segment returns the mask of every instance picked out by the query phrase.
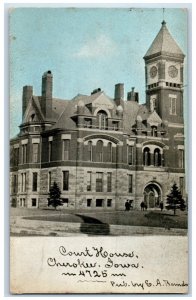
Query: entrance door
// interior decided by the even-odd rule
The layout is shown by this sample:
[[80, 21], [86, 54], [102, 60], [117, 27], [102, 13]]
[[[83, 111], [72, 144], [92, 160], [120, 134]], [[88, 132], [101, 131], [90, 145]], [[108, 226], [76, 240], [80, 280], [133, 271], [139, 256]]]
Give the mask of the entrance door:
[[149, 208], [154, 208], [155, 206], [155, 195], [154, 191], [151, 191], [149, 194]]
[[161, 200], [161, 191], [160, 187], [157, 184], [151, 183], [145, 187], [144, 192], [144, 202], [147, 206], [148, 208], [152, 208], [159, 207], [159, 204]]

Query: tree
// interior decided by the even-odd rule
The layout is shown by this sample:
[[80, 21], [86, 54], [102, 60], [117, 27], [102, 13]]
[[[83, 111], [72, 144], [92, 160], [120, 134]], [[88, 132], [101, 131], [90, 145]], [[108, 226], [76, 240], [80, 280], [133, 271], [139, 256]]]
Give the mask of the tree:
[[56, 211], [57, 206], [62, 206], [63, 204], [61, 197], [60, 199], [61, 193], [60, 188], [58, 186], [56, 182], [54, 182], [50, 189], [48, 202], [48, 206], [52, 205], [55, 209]]
[[171, 210], [169, 209], [173, 209], [174, 213], [174, 215], [176, 214], [176, 210], [179, 209], [184, 210], [185, 208], [185, 202], [183, 198], [182, 197], [181, 193], [176, 184], [177, 183], [174, 183], [171, 189], [170, 195], [169, 193], [167, 196], [167, 202], [166, 209]]

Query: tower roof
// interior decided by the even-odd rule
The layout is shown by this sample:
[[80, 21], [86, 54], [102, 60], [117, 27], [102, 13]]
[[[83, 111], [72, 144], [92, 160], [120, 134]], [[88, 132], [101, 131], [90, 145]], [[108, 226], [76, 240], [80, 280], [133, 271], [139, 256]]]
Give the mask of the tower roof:
[[166, 25], [166, 22], [164, 21], [162, 22], [162, 26], [161, 28], [151, 45], [144, 57], [144, 59], [152, 58], [153, 57], [160, 55], [167, 55], [171, 56], [176, 55], [174, 56], [183, 59], [184, 57], [185, 56], [180, 48], [170, 33]]

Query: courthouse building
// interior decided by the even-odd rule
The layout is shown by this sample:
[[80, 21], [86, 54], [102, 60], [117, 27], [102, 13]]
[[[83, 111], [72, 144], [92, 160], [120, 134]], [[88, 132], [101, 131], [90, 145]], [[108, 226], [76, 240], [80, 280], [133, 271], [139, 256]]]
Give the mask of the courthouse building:
[[185, 197], [184, 140], [183, 101], [183, 64], [185, 56], [168, 30], [164, 20], [161, 28], [144, 57], [145, 65], [145, 73], [146, 99], [145, 104], [139, 104], [139, 93], [132, 88], [125, 99], [123, 83], [117, 83], [114, 88], [114, 98], [109, 97], [99, 88], [86, 95], [79, 94], [71, 100], [56, 99], [53, 95], [53, 76], [51, 71], [45, 72], [42, 77], [42, 93], [40, 97], [34, 95], [32, 86], [24, 86], [22, 100], [22, 121], [19, 134], [10, 140], [10, 159], [10, 186], [11, 206], [16, 207], [40, 208], [47, 207], [49, 190], [54, 181], [58, 184], [61, 190], [63, 202], [63, 209], [88, 209], [119, 210], [124, 209], [126, 200], [131, 200], [134, 209], [139, 209], [141, 201], [145, 201], [149, 209], [155, 209], [162, 200], [165, 205], [167, 195], [175, 181]]

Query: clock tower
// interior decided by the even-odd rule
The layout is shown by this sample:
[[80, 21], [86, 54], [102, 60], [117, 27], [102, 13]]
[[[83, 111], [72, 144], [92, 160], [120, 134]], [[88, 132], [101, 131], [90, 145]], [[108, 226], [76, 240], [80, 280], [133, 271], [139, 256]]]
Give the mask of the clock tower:
[[149, 49], [144, 57], [145, 62], [146, 84], [146, 103], [150, 111], [156, 111], [163, 120], [173, 124], [173, 123], [182, 124], [183, 122], [183, 64], [185, 56], [178, 45], [171, 35], [165, 24], [167, 23], [163, 20], [161, 28], [159, 32], [155, 38]]

